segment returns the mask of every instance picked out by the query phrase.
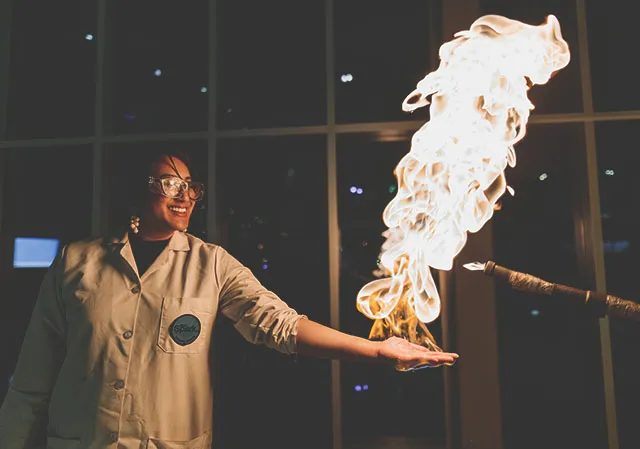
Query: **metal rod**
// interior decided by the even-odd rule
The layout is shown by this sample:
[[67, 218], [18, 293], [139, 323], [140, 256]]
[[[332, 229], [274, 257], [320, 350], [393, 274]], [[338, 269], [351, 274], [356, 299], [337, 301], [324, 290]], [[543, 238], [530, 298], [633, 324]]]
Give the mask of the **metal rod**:
[[97, 23], [96, 36], [97, 40], [96, 61], [96, 83], [94, 112], [94, 127], [95, 139], [93, 140], [92, 157], [92, 210], [91, 233], [95, 237], [105, 231], [104, 227], [103, 188], [103, 148], [104, 122], [105, 62], [107, 27], [107, 0], [98, 0]]
[[[340, 329], [340, 299], [339, 285], [340, 263], [340, 243], [338, 215], [337, 169], [335, 97], [335, 81], [334, 12], [335, 0], [325, 0], [325, 57], [326, 69], [325, 78], [327, 93], [326, 101], [327, 115], [326, 136], [327, 140], [326, 165], [327, 169], [328, 221], [329, 267], [329, 294], [330, 326], [335, 329]], [[332, 449], [342, 449], [342, 403], [341, 380], [341, 364], [339, 360], [331, 360], [331, 395], [332, 417]]]
[[208, 119], [207, 142], [207, 171], [206, 178], [209, 189], [206, 207], [206, 219], [207, 241], [222, 245], [228, 243], [223, 241], [219, 220], [219, 194], [217, 180], [218, 148], [217, 133], [217, 65], [218, 61], [217, 46], [217, 0], [209, 0], [209, 43], [208, 90]]
[[[640, 303], [624, 299], [605, 293], [596, 292], [591, 290], [584, 290], [562, 284], [552, 283], [532, 275], [512, 270], [501, 266], [492, 261], [488, 261], [484, 264], [479, 264], [475, 266], [482, 266], [482, 271], [486, 274], [510, 285], [513, 289], [528, 293], [565, 299], [584, 305], [590, 309], [595, 316], [600, 317], [607, 315], [611, 317], [626, 319], [640, 322]], [[468, 263], [465, 268], [472, 269]]]
[[[602, 242], [603, 238], [600, 205], [600, 195], [595, 130], [595, 121], [584, 123], [585, 137], [588, 213], [585, 223], [588, 232], [587, 237], [584, 241], [595, 276], [595, 290], [602, 292], [606, 292], [606, 282], [604, 258]], [[619, 449], [614, 371], [613, 366], [611, 333], [609, 318], [599, 319], [599, 327], [603, 380], [608, 449]], [[580, 76], [582, 91], [583, 109], [586, 114], [594, 114], [592, 81], [588, 39], [587, 6], [585, 0], [576, 0], [576, 7]], [[615, 120], [623, 118], [618, 115]]]

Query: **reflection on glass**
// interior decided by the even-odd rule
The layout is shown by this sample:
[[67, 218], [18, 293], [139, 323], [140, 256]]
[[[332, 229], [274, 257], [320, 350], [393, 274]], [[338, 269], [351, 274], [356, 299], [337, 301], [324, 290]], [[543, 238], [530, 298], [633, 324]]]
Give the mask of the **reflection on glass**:
[[47, 268], [51, 266], [59, 250], [59, 240], [54, 238], [15, 237], [14, 242], [14, 249], [13, 268]]
[[[377, 258], [384, 239], [381, 234], [387, 229], [382, 220], [382, 212], [398, 190], [393, 171], [400, 160], [410, 149], [410, 133], [398, 133], [394, 135], [379, 133], [372, 135], [345, 135], [338, 138], [338, 192], [341, 245], [340, 292], [340, 312], [341, 330], [367, 338], [373, 322], [356, 310], [356, 296], [361, 287], [375, 278], [373, 272], [377, 267]], [[343, 362], [341, 385], [342, 392], [343, 448], [365, 447], [385, 444], [407, 447], [432, 443], [439, 444], [444, 442], [444, 399], [442, 369], [434, 369], [405, 373], [383, 368]], [[441, 341], [440, 324], [438, 320], [429, 324], [429, 330]]]
[[[131, 144], [116, 144], [106, 148], [104, 160], [103, 197], [105, 204], [103, 210], [105, 227], [108, 232], [117, 235], [123, 234], [127, 229], [131, 215], [141, 213], [133, 208], [134, 200], [133, 196], [141, 180], [135, 178], [140, 176], [139, 169], [143, 162], [147, 161], [145, 155], [158, 150], [179, 151], [186, 154], [191, 163], [191, 175], [194, 181], [206, 182], [207, 152], [207, 141], [186, 141], [184, 142], [147, 142]], [[207, 237], [206, 226], [206, 189], [205, 198], [197, 203], [192, 214], [188, 231], [191, 234], [206, 241]]]
[[[606, 440], [598, 322], [585, 309], [561, 300], [552, 300], [518, 292], [503, 284], [496, 283], [499, 333], [500, 379], [506, 447], [535, 448], [548, 446], [551, 442], [558, 447], [581, 449], [606, 447]], [[507, 182], [515, 189], [515, 197], [505, 196], [493, 219], [494, 260], [499, 264], [515, 270], [535, 275], [549, 281], [590, 289], [592, 279], [585, 279], [578, 270], [574, 230], [574, 211], [586, 192], [586, 186], [581, 182], [585, 175], [579, 171], [585, 156], [583, 124], [565, 124], [549, 126], [530, 125], [527, 137], [516, 146], [517, 166], [506, 171]]]
[[15, 250], [20, 251], [20, 243], [15, 247], [16, 237], [45, 238], [57, 241], [62, 245], [89, 237], [91, 233], [92, 187], [92, 152], [90, 146], [73, 147], [54, 147], [43, 149], [28, 149], [22, 148], [5, 150], [4, 169], [3, 204], [0, 240], [0, 279], [2, 303], [4, 312], [0, 314], [0, 339], [2, 346], [0, 368], [0, 397], [4, 397], [8, 379], [13, 372], [18, 355], [46, 268], [20, 269], [13, 266]]
[[270, 2], [243, 0], [219, 0], [218, 5], [218, 127], [225, 129], [273, 127], [278, 126], [320, 125], [326, 123], [325, 26], [324, 1], [314, 0], [301, 2], [293, 0]]
[[616, 2], [614, 7], [611, 3], [594, 0], [586, 0], [587, 25], [591, 71], [594, 107], [595, 111], [634, 110], [640, 109], [640, 91], [637, 84], [636, 58], [630, 49], [637, 41], [637, 19], [639, 10], [636, 2]]
[[[607, 291], [623, 298], [640, 301], [640, 290], [637, 283], [636, 264], [640, 255], [638, 233], [640, 225], [640, 202], [638, 186], [637, 168], [640, 163], [640, 156], [631, 143], [636, 141], [639, 123], [635, 121], [626, 122], [605, 122], [596, 124], [596, 139], [598, 159], [600, 198], [603, 233]], [[640, 344], [640, 326], [636, 323], [612, 319], [611, 323], [615, 388], [620, 448], [629, 448], [640, 447], [640, 437], [637, 431], [638, 404], [640, 403], [640, 388], [637, 383], [640, 376], [640, 360], [635, 355]]]
[[[251, 139], [219, 141], [217, 184], [225, 248], [251, 270], [261, 282], [299, 312], [325, 325], [329, 323], [327, 200], [326, 163], [326, 145], [324, 136]], [[295, 359], [265, 348], [246, 343], [224, 318], [218, 321], [217, 354], [216, 365], [220, 368], [216, 378], [220, 385], [216, 394], [218, 448], [325, 448], [331, 446], [331, 411], [330, 366], [328, 361], [300, 357]], [[248, 427], [250, 432], [237, 432]]]
[[542, 24], [549, 14], [556, 16], [560, 24], [563, 38], [567, 41], [571, 54], [571, 60], [568, 66], [559, 72], [542, 88], [532, 88], [529, 97], [535, 106], [534, 114], [583, 112], [582, 103], [577, 28], [576, 0], [545, 0], [532, 2], [523, 0], [480, 0], [481, 14], [497, 14], [529, 24], [536, 25]]
[[439, 23], [434, 9], [438, 2], [413, 0], [399, 2], [356, 0], [335, 3], [335, 43], [336, 71], [335, 75], [336, 99], [336, 118], [338, 123], [408, 120], [426, 120], [428, 110], [420, 110], [412, 114], [403, 112], [401, 106], [404, 99], [427, 73], [438, 68], [432, 65], [431, 36], [439, 36], [435, 28]]
[[87, 136], [94, 134], [94, 123], [96, 40], [94, 35], [96, 31], [96, 0], [70, 2], [63, 7], [55, 2], [15, 1], [12, 6], [11, 47], [8, 94], [7, 137], [14, 139]]
[[110, 69], [105, 99], [109, 114], [113, 133], [198, 131], [207, 129], [209, 44], [208, 12], [209, 2], [204, 0], [174, 3], [154, 3], [152, 8], [145, 4], [119, 0], [109, 4], [111, 21], [108, 31], [109, 46], [108, 65]]

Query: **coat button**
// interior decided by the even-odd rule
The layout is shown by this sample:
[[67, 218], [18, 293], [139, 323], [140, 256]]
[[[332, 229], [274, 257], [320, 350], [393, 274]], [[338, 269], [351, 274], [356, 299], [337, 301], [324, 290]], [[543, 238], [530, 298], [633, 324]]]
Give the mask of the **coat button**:
[[140, 292], [141, 291], [139, 286], [137, 285], [135, 286], [131, 289], [131, 292], [134, 294], [139, 294]]
[[133, 332], [129, 330], [123, 333], [123, 338], [128, 340], [129, 339], [132, 337], [133, 333]]
[[117, 390], [122, 390], [120, 389], [124, 388], [124, 382], [125, 381], [119, 380], [115, 382], [114, 387]]
[[119, 436], [117, 432], [112, 432], [109, 434], [109, 438], [111, 442], [117, 442]]

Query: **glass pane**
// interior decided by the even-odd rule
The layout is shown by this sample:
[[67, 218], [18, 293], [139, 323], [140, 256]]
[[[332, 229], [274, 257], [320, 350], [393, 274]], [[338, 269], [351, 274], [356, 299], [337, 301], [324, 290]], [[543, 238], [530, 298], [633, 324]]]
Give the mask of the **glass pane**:
[[[326, 145], [324, 135], [220, 141], [217, 178], [218, 194], [226, 249], [252, 271], [263, 284], [299, 312], [325, 325], [329, 323]], [[275, 351], [246, 343], [225, 319], [220, 319], [216, 366], [218, 366], [216, 398], [216, 439], [220, 448], [325, 448], [331, 446], [331, 398], [329, 361], [285, 356]], [[250, 428], [249, 432], [238, 432], [244, 428]]]
[[336, 69], [335, 77], [336, 89], [336, 121], [340, 123], [411, 120], [426, 120], [428, 109], [423, 107], [412, 114], [402, 111], [402, 102], [415, 88], [417, 84], [427, 73], [436, 69], [432, 63], [431, 38], [440, 32], [435, 29], [440, 18], [431, 13], [433, 2], [422, 0], [407, 0], [400, 2], [391, 2], [380, 0], [335, 1], [335, 47]]
[[538, 25], [543, 23], [548, 15], [555, 15], [559, 21], [564, 40], [568, 43], [571, 54], [571, 60], [567, 67], [561, 70], [544, 85], [532, 87], [529, 97], [535, 106], [534, 114], [549, 113], [571, 113], [583, 111], [582, 100], [577, 28], [576, 0], [544, 0], [540, 1], [516, 0], [480, 0], [482, 15], [489, 14], [497, 14], [532, 25]]
[[[640, 301], [640, 289], [637, 282], [636, 262], [640, 254], [640, 243], [637, 234], [640, 223], [639, 207], [640, 203], [640, 193], [637, 183], [637, 165], [640, 161], [640, 156], [635, 149], [629, 147], [629, 142], [635, 142], [640, 123], [635, 121], [605, 122], [596, 124], [596, 137], [599, 172], [599, 181], [604, 247], [607, 292], [626, 299]], [[637, 382], [640, 377], [640, 360], [635, 355], [640, 344], [640, 326], [636, 323], [615, 319], [611, 319], [613, 361], [620, 449], [640, 447], [640, 435], [637, 430], [638, 419], [638, 405], [640, 401], [640, 387]]]
[[[374, 322], [356, 310], [356, 295], [365, 284], [375, 279], [373, 272], [377, 267], [377, 260], [384, 238], [380, 235], [387, 229], [382, 220], [382, 212], [394, 196], [397, 186], [393, 171], [399, 161], [410, 149], [411, 133], [372, 134], [338, 136], [338, 191], [341, 244], [340, 295], [340, 322], [342, 331], [367, 338]], [[385, 368], [353, 363], [343, 363], [341, 384], [343, 448], [348, 449], [366, 447], [426, 447], [430, 444], [444, 444], [445, 435], [443, 369], [436, 369], [405, 373]], [[440, 319], [427, 326], [442, 346]]]
[[[503, 427], [505, 432], [506, 448], [541, 448], [552, 444], [556, 447], [581, 449], [606, 447], [606, 435], [598, 320], [584, 308], [561, 299], [554, 299], [518, 292], [496, 281], [499, 334], [500, 379], [503, 405]], [[505, 196], [493, 219], [494, 255], [496, 263], [515, 270], [541, 277], [546, 280], [580, 288], [592, 288], [593, 280], [580, 272], [577, 257], [574, 212], [586, 194], [585, 173], [581, 172], [585, 156], [584, 129], [582, 124], [545, 125], [529, 126], [527, 136], [516, 146], [517, 166], [506, 171], [507, 182], [515, 189], [515, 197]]]
[[8, 385], [7, 381], [13, 372], [46, 268], [13, 268], [15, 237], [35, 237], [57, 239], [60, 245], [87, 238], [91, 235], [92, 191], [92, 148], [88, 146], [54, 147], [43, 149], [30, 149], [22, 148], [5, 150], [4, 169], [5, 176], [3, 190], [2, 218], [0, 238], [0, 284], [2, 288], [2, 302], [5, 312], [0, 315], [0, 339], [3, 343], [0, 359], [0, 398], [4, 398]]
[[326, 123], [325, 21], [324, 0], [263, 2], [248, 0], [219, 0], [218, 5], [218, 127], [223, 129], [256, 128], [283, 126], [318, 125]]
[[614, 6], [607, 2], [587, 0], [586, 4], [587, 24], [594, 107], [595, 111], [630, 110], [640, 109], [640, 90], [637, 83], [636, 60], [629, 48], [636, 43], [637, 16], [640, 10], [636, 2], [616, 2]]
[[[195, 181], [207, 182], [207, 141], [184, 141], [182, 142], [148, 142], [110, 145], [106, 148], [104, 158], [103, 199], [104, 203], [103, 212], [103, 221], [108, 232], [117, 235], [124, 234], [130, 223], [130, 217], [134, 211], [133, 191], [132, 184], [137, 183], [136, 176], [140, 176], [138, 169], [142, 162], [147, 160], [146, 156], [151, 152], [163, 149], [170, 151], [179, 151], [185, 153], [191, 161], [192, 177]], [[206, 241], [207, 237], [206, 220], [207, 189], [204, 197], [195, 207], [191, 217], [188, 232]]]
[[109, 60], [110, 74], [106, 98], [112, 133], [198, 131], [207, 129], [209, 44], [208, 11], [209, 2], [205, 0], [196, 0], [185, 2], [155, 2], [151, 8], [149, 4], [119, 0], [111, 3], [109, 34]]
[[7, 136], [12, 139], [88, 136], [94, 134], [95, 76], [96, 48], [96, 0], [72, 1], [62, 5], [56, 2], [41, 2], [28, 0], [13, 2], [10, 69], [9, 74]]

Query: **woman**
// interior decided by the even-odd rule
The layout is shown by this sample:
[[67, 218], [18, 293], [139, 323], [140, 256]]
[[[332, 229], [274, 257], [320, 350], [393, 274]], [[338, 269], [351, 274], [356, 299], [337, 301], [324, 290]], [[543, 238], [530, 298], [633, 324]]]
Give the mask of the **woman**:
[[48, 412], [47, 449], [100, 448], [202, 448], [211, 446], [212, 392], [210, 358], [211, 330], [218, 311], [230, 319], [245, 339], [256, 344], [263, 344], [284, 353], [359, 360], [375, 360], [391, 363], [440, 365], [454, 363], [457, 354], [431, 352], [397, 337], [378, 343], [342, 333], [311, 321], [296, 312], [258, 282], [251, 272], [220, 247], [205, 242], [185, 232], [196, 202], [203, 198], [204, 186], [192, 180], [187, 157], [165, 152], [154, 156], [146, 168], [141, 216], [132, 218], [130, 231], [120, 238], [83, 241], [66, 245], [46, 275], [30, 322], [10, 389], [0, 410], [0, 448], [29, 449]]

